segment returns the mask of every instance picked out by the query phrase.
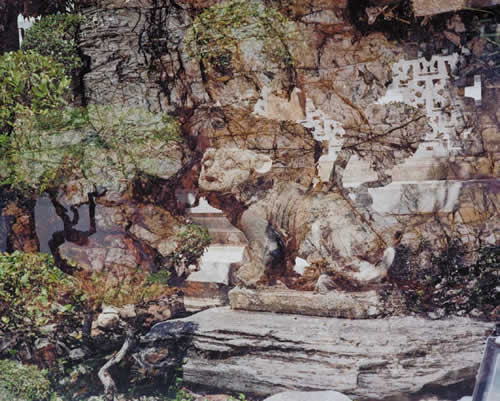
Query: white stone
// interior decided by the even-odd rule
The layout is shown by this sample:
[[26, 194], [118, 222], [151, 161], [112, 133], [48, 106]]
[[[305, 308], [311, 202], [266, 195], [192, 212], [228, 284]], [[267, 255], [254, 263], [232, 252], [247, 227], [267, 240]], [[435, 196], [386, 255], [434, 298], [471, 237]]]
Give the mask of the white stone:
[[106, 314], [110, 313], [113, 314], [117, 314], [119, 313], [119, 309], [113, 306], [107, 305], [103, 305], [102, 308], [102, 313]]
[[265, 399], [264, 401], [351, 401], [351, 399], [344, 395], [338, 392], [334, 391], [321, 391], [307, 392], [289, 391], [274, 395]]
[[368, 191], [373, 198], [373, 202], [372, 206], [375, 211], [382, 214], [404, 214], [429, 213], [437, 211], [450, 213], [454, 210], [462, 185], [462, 181], [422, 181], [418, 182], [394, 182], [384, 187], [374, 188], [369, 188]]
[[299, 94], [300, 90], [294, 89], [288, 101], [282, 98], [271, 94], [271, 89], [268, 87], [264, 87], [260, 98], [255, 105], [253, 113], [268, 118], [280, 121], [291, 120], [311, 129], [315, 140], [328, 142], [328, 153], [320, 157], [317, 167], [318, 171], [318, 176], [321, 182], [328, 182], [338, 153], [341, 149], [345, 132], [340, 122], [333, 119], [321, 110], [317, 109], [311, 99], [307, 98], [306, 101], [305, 113], [300, 104]]
[[246, 246], [210, 246], [202, 256], [199, 264], [201, 269], [190, 274], [186, 280], [196, 282], [202, 282], [219, 283], [229, 285], [229, 276], [231, 265], [232, 263], [241, 262], [243, 258], [243, 253]]
[[[456, 97], [450, 87], [450, 82], [459, 62], [459, 56], [456, 52], [447, 56], [435, 55], [428, 61], [423, 57], [412, 60], [401, 60], [394, 64], [392, 74], [393, 80], [385, 95], [376, 102], [380, 104], [385, 104], [396, 101], [400, 101], [416, 108], [423, 107], [434, 132], [426, 138], [426, 142], [440, 142], [445, 146], [447, 155], [461, 149], [460, 141], [457, 135], [457, 130], [465, 130], [461, 134], [466, 136], [471, 130], [466, 127], [466, 113], [463, 99]], [[475, 77], [474, 86], [468, 90], [466, 96], [480, 98], [481, 84], [480, 77]], [[429, 147], [425, 142], [421, 148]]]
[[40, 17], [29, 17], [25, 18], [22, 14], [19, 14], [17, 19], [17, 23], [19, 32], [19, 48], [20, 46], [21, 48], [24, 37], [26, 30], [30, 28], [34, 23], [40, 19]]
[[384, 252], [380, 265], [387, 270], [389, 269], [393, 262], [395, 257], [396, 252], [394, 248], [392, 247], [388, 247]]
[[72, 360], [82, 360], [85, 356], [85, 352], [81, 349], [83, 348], [78, 348], [71, 350], [69, 354], [69, 358]]
[[296, 256], [295, 262], [295, 266], [294, 264], [293, 270], [299, 274], [302, 275], [304, 274], [306, 268], [310, 266], [310, 264], [305, 260], [301, 258], [297, 257]]
[[305, 127], [313, 130], [313, 136], [316, 141], [328, 141], [328, 153], [320, 157], [318, 161], [318, 176], [321, 182], [328, 182], [335, 162], [344, 142], [343, 138], [345, 133], [341, 123], [331, 118], [321, 110], [316, 108], [312, 100], [308, 98], [306, 101], [306, 118], [303, 120], [297, 120], [296, 122], [301, 124]]
[[[185, 318], [156, 324], [145, 339], [155, 345], [163, 338], [171, 338], [171, 330], [178, 330], [181, 321], [188, 324], [185, 336], [189, 336], [190, 348], [187, 353], [187, 362], [183, 367], [185, 383], [217, 387], [220, 391], [251, 393], [264, 398], [288, 389], [302, 391], [334, 389], [356, 400], [399, 400], [418, 399], [422, 388], [440, 389], [475, 378], [484, 347], [485, 332], [492, 324], [465, 318], [452, 318], [436, 321], [413, 317], [402, 317], [383, 319], [363, 319], [355, 320], [270, 313], [238, 311], [226, 307], [210, 309]], [[214, 352], [221, 351], [225, 357], [214, 362]], [[431, 391], [429, 397], [436, 396]], [[308, 401], [317, 401], [311, 397]]]
[[222, 210], [212, 207], [204, 197], [199, 198], [199, 202], [198, 206], [189, 209], [188, 212], [190, 214], [201, 214], [205, 213], [216, 214], [222, 214]]
[[299, 97], [300, 89], [295, 88], [290, 95], [289, 100], [271, 93], [271, 88], [266, 86], [261, 90], [261, 98], [255, 103], [253, 114], [255, 114], [267, 118], [281, 121], [292, 120], [302, 120], [304, 117], [304, 112], [301, 106]]
[[448, 152], [440, 143], [432, 143], [428, 142], [419, 147], [413, 156], [405, 160], [404, 162], [393, 167], [391, 173], [393, 182], [398, 181], [420, 181], [446, 179], [447, 173], [447, 169], [445, 168], [448, 158], [447, 156]]
[[481, 87], [481, 79], [480, 75], [475, 75], [474, 78], [474, 85], [469, 87], [465, 87], [465, 97], [470, 97], [474, 99], [477, 105], [481, 103], [482, 96]]
[[360, 159], [358, 155], [353, 155], [349, 160], [347, 165], [344, 171], [342, 179], [342, 183], [345, 188], [353, 187], [357, 187], [364, 183], [376, 181], [378, 180], [378, 176], [376, 172], [372, 169], [369, 161], [364, 160]]
[[135, 306], [132, 304], [127, 304], [120, 308], [119, 313], [120, 317], [124, 319], [131, 318], [135, 318], [136, 316]]

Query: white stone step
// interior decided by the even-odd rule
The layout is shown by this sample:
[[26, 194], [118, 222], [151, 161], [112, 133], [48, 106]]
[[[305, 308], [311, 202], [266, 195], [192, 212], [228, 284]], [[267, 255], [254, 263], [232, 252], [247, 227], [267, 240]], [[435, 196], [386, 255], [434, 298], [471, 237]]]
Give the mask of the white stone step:
[[209, 282], [214, 283], [229, 284], [229, 276], [231, 264], [233, 263], [242, 261], [245, 246], [225, 246], [211, 245], [201, 258], [198, 271], [191, 273], [187, 279], [188, 281], [199, 282]]

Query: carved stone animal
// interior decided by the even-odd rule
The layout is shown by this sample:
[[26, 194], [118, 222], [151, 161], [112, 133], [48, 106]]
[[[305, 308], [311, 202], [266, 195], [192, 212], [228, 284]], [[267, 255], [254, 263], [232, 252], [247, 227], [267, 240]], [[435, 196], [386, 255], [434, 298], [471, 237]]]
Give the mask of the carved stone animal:
[[249, 150], [221, 148], [217, 150], [209, 148], [204, 155], [199, 181], [199, 186], [202, 191], [216, 192], [216, 196], [222, 197], [231, 195], [243, 205], [241, 214], [232, 219], [246, 236], [249, 242], [246, 254], [246, 259], [235, 275], [236, 283], [248, 286], [255, 286], [285, 253], [288, 260], [294, 260], [297, 256], [306, 260], [310, 263], [325, 262], [332, 270], [340, 272], [360, 283], [367, 283], [379, 280], [387, 274], [386, 263], [379, 264], [385, 246], [375, 231], [350, 206], [349, 202], [338, 192], [321, 193], [312, 191], [292, 182], [273, 183], [272, 174], [272, 160], [267, 156]]

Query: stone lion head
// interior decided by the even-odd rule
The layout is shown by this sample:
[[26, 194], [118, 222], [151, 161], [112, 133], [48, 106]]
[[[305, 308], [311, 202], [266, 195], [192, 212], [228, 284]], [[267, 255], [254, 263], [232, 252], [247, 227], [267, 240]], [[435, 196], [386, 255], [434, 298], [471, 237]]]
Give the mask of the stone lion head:
[[248, 150], [235, 148], [223, 149], [217, 149], [209, 148], [205, 153], [201, 163], [202, 167], [199, 180], [199, 186], [201, 190], [211, 191], [226, 192], [230, 191], [236, 186], [244, 182], [253, 176], [265, 174], [272, 168], [272, 161], [270, 157]]

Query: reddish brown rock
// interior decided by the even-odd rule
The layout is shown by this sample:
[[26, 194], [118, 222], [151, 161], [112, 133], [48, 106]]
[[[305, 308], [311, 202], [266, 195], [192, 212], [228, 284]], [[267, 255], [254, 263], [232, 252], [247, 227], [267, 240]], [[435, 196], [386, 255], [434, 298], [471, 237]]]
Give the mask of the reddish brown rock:
[[39, 244], [35, 229], [33, 210], [26, 206], [20, 203], [10, 202], [7, 207], [3, 211], [3, 215], [10, 217], [14, 220], [11, 225], [10, 240], [13, 249], [26, 252], [37, 252], [39, 249]]

